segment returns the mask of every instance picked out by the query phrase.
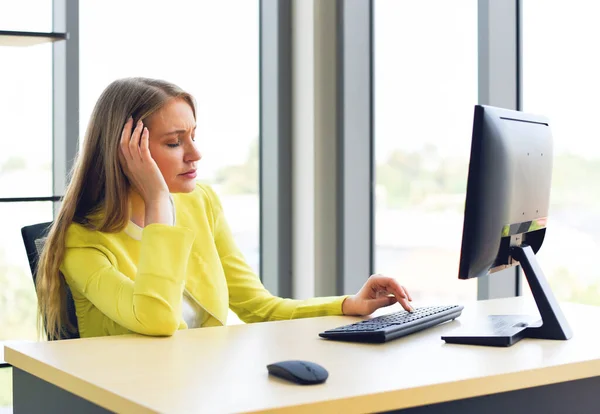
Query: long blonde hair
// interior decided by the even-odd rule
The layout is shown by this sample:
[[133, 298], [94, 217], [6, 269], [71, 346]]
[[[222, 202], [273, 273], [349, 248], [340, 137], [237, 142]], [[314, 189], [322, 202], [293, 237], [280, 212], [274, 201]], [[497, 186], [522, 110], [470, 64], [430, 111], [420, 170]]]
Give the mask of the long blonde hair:
[[82, 148], [79, 152], [70, 175], [70, 179], [57, 217], [53, 223], [39, 261], [36, 280], [36, 288], [38, 299], [38, 317], [39, 327], [45, 330], [49, 340], [61, 339], [66, 332], [76, 330], [69, 322], [67, 315], [65, 279], [60, 270], [66, 249], [65, 240], [68, 227], [74, 222], [93, 230], [105, 232], [117, 232], [124, 229], [129, 219], [128, 200], [130, 184], [120, 165], [118, 154], [120, 137], [125, 123], [129, 116], [133, 117], [135, 123], [146, 118], [164, 106], [167, 101], [173, 98], [181, 98], [190, 104], [195, 116], [196, 112], [193, 97], [175, 85], [164, 81], [145, 78], [125, 78], [113, 82], [103, 91], [94, 108], [87, 128]]

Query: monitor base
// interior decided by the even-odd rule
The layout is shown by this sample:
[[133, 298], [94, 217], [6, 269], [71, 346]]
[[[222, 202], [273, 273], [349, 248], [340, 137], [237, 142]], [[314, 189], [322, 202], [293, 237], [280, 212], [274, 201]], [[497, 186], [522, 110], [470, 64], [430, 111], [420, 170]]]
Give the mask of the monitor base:
[[558, 303], [553, 294], [549, 284], [537, 262], [535, 254], [529, 245], [523, 244], [511, 248], [511, 256], [520, 263], [527, 279], [540, 314], [541, 320], [531, 320], [532, 316], [518, 315], [498, 315], [488, 316], [486, 321], [465, 331], [460, 329], [464, 334], [457, 331], [456, 334], [441, 336], [446, 343], [493, 346], [510, 346], [524, 338], [552, 339], [557, 340], [569, 340], [572, 336], [572, 331]]
[[540, 320], [529, 315], [490, 315], [487, 318], [477, 322], [474, 326], [466, 326], [455, 331], [450, 335], [441, 336], [446, 343], [504, 347], [510, 346], [527, 336], [527, 328], [541, 326]]

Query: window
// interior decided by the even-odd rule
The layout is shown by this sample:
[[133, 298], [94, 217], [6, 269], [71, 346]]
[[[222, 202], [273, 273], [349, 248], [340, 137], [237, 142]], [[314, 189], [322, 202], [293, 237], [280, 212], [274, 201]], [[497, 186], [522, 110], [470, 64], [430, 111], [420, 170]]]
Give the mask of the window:
[[52, 44], [41, 44], [28, 47], [0, 47], [0, 61], [12, 63], [4, 66], [0, 80], [0, 123], [2, 127], [0, 143], [0, 198], [52, 196]]
[[18, 1], [6, 0], [0, 0], [0, 30], [11, 31], [52, 32], [52, 15], [53, 0], [22, 0]]
[[0, 247], [0, 285], [2, 289], [0, 293], [0, 340], [30, 339], [34, 340], [38, 339], [36, 319], [37, 311], [37, 300], [30, 269], [20, 231], [23, 226], [44, 222], [52, 221], [52, 202], [26, 202], [22, 203], [0, 203], [0, 228], [2, 228], [2, 237]]
[[[600, 12], [600, 3], [578, 0], [567, 3], [554, 1], [526, 0], [523, 5], [523, 111], [546, 115], [550, 119], [554, 140], [554, 162], [549, 223], [543, 246], [538, 254], [539, 262], [557, 297], [561, 300], [600, 305], [600, 269], [595, 261], [600, 247], [600, 193], [597, 186], [600, 181], [600, 143], [596, 121], [600, 108], [597, 97], [600, 93], [600, 62], [597, 57], [596, 39], [600, 36], [600, 29], [595, 21]], [[524, 291], [528, 291], [527, 281], [523, 278]], [[556, 30], [557, 21], [561, 22], [561, 30]]]
[[191, 93], [197, 101], [197, 141], [203, 157], [198, 170], [199, 179], [212, 185], [220, 196], [231, 228], [244, 257], [256, 272], [259, 268], [259, 204], [258, 181], [259, 88], [259, 8], [258, 1], [239, 0], [194, 2], [178, 0], [167, 3], [160, 1], [122, 1], [109, 0], [100, 2], [80, 2], [80, 121], [82, 138], [94, 104], [104, 88], [115, 79], [133, 76], [160, 78], [174, 83]]
[[[8, 46], [3, 42], [0, 46], [0, 61], [2, 65], [0, 80], [0, 182], [0, 284], [0, 347], [3, 340], [34, 340], [38, 338], [36, 319], [37, 311], [37, 300], [30, 269], [20, 231], [22, 226], [52, 220], [52, 202], [17, 202], [6, 200], [18, 198], [35, 198], [52, 196], [52, 127], [52, 45], [40, 44], [28, 47]], [[18, 2], [0, 1], [0, 31], [41, 32], [52, 32], [52, 0], [26, 0]], [[12, 405], [11, 382], [11, 369], [0, 368], [0, 408]]]
[[[0, 227], [2, 231], [0, 238], [0, 340], [13, 339], [37, 339], [36, 313], [37, 303], [32, 277], [20, 231], [23, 226], [52, 220], [52, 202], [27, 202], [21, 203], [9, 202], [5, 199], [47, 197], [52, 195], [52, 47], [49, 43], [27, 47], [0, 46], [0, 61], [4, 63], [0, 80], [0, 123], [2, 127], [0, 141], [0, 200]], [[27, 13], [14, 16], [11, 28], [19, 23], [31, 23]]]
[[458, 281], [458, 269], [474, 105], [477, 101], [477, 2], [473, 0], [461, 2], [438, 0], [403, 2], [391, 0], [375, 0], [374, 5], [374, 152], [376, 173], [375, 204], [375, 271], [396, 277], [407, 287], [418, 304], [476, 299], [476, 281]]

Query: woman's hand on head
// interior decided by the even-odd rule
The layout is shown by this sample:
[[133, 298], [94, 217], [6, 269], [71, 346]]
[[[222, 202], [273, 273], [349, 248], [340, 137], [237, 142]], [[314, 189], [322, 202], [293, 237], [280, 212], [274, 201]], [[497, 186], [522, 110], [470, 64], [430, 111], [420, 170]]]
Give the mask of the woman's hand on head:
[[366, 316], [372, 313], [379, 308], [391, 305], [398, 301], [404, 309], [408, 311], [414, 311], [409, 302], [413, 300], [405, 287], [399, 284], [397, 280], [393, 278], [376, 274], [369, 277], [369, 278], [356, 295], [346, 298], [342, 305], [342, 311], [344, 315]]
[[157, 202], [163, 198], [168, 197], [169, 190], [165, 180], [159, 168], [150, 153], [149, 146], [149, 133], [148, 128], [144, 126], [142, 121], [138, 121], [137, 125], [133, 129], [133, 120], [131, 116], [125, 124], [121, 135], [119, 156], [121, 164], [129, 180], [146, 204], [151, 204]]

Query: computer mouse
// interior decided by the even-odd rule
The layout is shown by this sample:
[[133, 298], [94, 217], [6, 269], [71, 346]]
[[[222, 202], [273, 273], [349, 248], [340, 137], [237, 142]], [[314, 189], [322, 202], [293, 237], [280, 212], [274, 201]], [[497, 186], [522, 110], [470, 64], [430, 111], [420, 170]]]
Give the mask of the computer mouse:
[[298, 384], [304, 385], [319, 384], [324, 382], [328, 377], [328, 371], [319, 364], [307, 361], [297, 360], [288, 360], [274, 363], [267, 365], [267, 367], [269, 374]]

